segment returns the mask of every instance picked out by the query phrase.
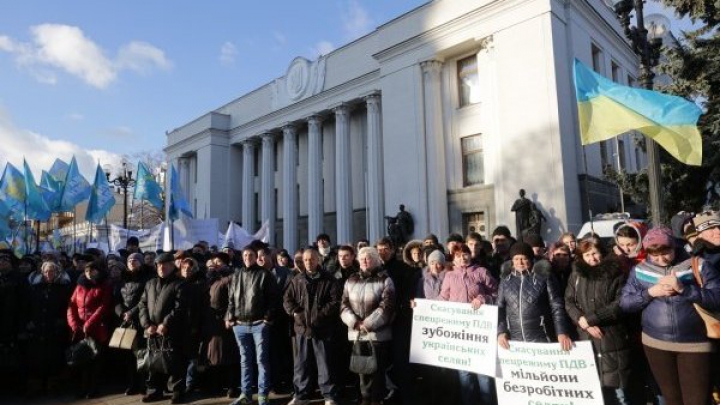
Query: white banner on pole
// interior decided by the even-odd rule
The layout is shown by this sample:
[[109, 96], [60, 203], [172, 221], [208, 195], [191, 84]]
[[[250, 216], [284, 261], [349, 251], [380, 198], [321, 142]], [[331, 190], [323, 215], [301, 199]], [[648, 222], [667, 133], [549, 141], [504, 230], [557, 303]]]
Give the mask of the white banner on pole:
[[[218, 218], [202, 219], [193, 219], [184, 217], [173, 222], [174, 230], [173, 241], [174, 249], [191, 249], [194, 245], [200, 241], [205, 241], [211, 245], [217, 245], [218, 241]], [[170, 250], [170, 238], [169, 229], [165, 232], [164, 243], [165, 241], [164, 250]]]
[[417, 299], [413, 314], [410, 362], [468, 371], [495, 377], [496, 369], [497, 333], [497, 306], [485, 305], [474, 311], [469, 304]]
[[268, 242], [270, 229], [269, 225], [269, 221], [266, 220], [258, 231], [253, 236], [244, 228], [234, 222], [230, 222], [224, 238], [222, 246], [226, 247], [230, 246], [234, 249], [239, 250], [243, 248], [255, 240], [259, 240], [266, 243]]
[[500, 375], [495, 382], [499, 404], [544, 404], [549, 403], [561, 405], [603, 405], [603, 397], [591, 341], [577, 341], [571, 351], [563, 351], [558, 343], [531, 343], [511, 341], [509, 351], [498, 347], [498, 362]]

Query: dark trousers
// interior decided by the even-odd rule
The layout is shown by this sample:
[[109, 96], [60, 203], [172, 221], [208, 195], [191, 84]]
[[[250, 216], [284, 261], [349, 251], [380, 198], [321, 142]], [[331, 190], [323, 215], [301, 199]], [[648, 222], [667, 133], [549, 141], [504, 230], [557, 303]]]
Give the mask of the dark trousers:
[[295, 340], [297, 349], [297, 353], [294, 364], [294, 394], [297, 399], [309, 399], [311, 394], [313, 376], [315, 370], [317, 370], [317, 383], [324, 398], [329, 399], [336, 400], [338, 395], [338, 388], [331, 372], [330, 361], [334, 342], [330, 339], [310, 339], [301, 335], [296, 335]]
[[276, 391], [284, 387], [289, 387], [293, 379], [292, 371], [293, 363], [293, 353], [291, 331], [291, 320], [286, 316], [279, 316], [270, 327], [270, 346], [272, 349], [269, 354], [270, 358], [270, 378], [272, 387]]
[[95, 358], [87, 364], [72, 368], [72, 377], [75, 382], [75, 391], [77, 395], [92, 394], [96, 394], [99, 386], [99, 381], [103, 371], [105, 362], [106, 352], [105, 348], [99, 346], [99, 352]]
[[415, 366], [409, 362], [411, 332], [412, 322], [410, 317], [405, 317], [396, 319], [393, 329], [392, 352], [392, 365], [388, 373], [391, 380], [398, 388], [403, 405], [411, 405], [417, 402], [413, 395], [416, 391], [413, 386], [416, 376], [416, 370]]
[[709, 403], [710, 391], [710, 353], [693, 353], [666, 351], [644, 346], [645, 352], [652, 371], [663, 395], [666, 405], [705, 405]]
[[169, 385], [171, 391], [183, 393], [186, 388], [186, 376], [188, 364], [188, 360], [181, 345], [174, 343], [182, 340], [177, 338], [170, 340], [168, 344], [173, 348], [173, 358], [170, 365], [170, 369], [168, 374], [149, 371], [146, 382], [147, 388], [147, 394], [158, 392], [162, 393]]
[[[373, 342], [377, 359], [377, 368], [376, 372], [372, 374], [359, 376], [360, 381], [359, 385], [362, 399], [379, 402], [383, 400], [386, 394], [386, 373], [391, 353], [391, 346], [390, 342]], [[360, 342], [364, 346], [363, 351], [369, 351], [369, 342]]]

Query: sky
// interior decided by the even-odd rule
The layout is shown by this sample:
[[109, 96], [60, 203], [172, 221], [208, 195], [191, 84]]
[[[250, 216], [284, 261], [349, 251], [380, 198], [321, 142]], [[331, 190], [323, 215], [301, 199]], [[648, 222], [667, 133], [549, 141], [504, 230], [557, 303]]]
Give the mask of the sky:
[[[205, 2], [187, 0], [121, 1], [74, 0], [54, 1], [24, 0], [7, 3], [0, 14], [0, 168], [8, 161], [21, 168], [24, 156], [37, 177], [58, 157], [67, 161], [75, 154], [82, 172], [91, 182], [96, 163], [117, 165], [123, 155], [160, 151], [166, 144], [165, 133], [283, 75], [292, 59], [300, 55], [312, 60], [370, 32], [380, 25], [423, 4], [426, 0], [405, 0], [217, 1]], [[663, 9], [660, 5], [649, 3], [649, 12]]]

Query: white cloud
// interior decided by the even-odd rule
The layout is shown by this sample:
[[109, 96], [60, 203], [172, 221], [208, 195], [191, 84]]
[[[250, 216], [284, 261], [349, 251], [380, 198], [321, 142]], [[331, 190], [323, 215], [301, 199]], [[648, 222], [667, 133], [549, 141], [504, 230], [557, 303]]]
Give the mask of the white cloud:
[[341, 19], [343, 23], [343, 28], [348, 38], [352, 40], [360, 37], [370, 32], [373, 27], [373, 22], [369, 16], [368, 12], [361, 6], [357, 0], [348, 0], [344, 5], [341, 14]]
[[287, 43], [287, 39], [285, 35], [280, 32], [276, 31], [274, 31], [273, 34], [273, 36], [278, 45], [282, 46], [281, 47], [286, 45]]
[[321, 41], [317, 43], [316, 43], [312, 50], [311, 50], [314, 57], [325, 55], [331, 52], [335, 49], [335, 47], [331, 42], [327, 41]]
[[238, 53], [237, 47], [230, 41], [226, 41], [221, 47], [220, 54], [220, 60], [221, 64], [225, 66], [229, 66], [234, 64]]
[[59, 158], [69, 163], [72, 157], [75, 156], [82, 174], [91, 182], [94, 178], [95, 169], [99, 158], [100, 164], [107, 164], [118, 165], [122, 157], [112, 152], [101, 150], [86, 150], [77, 145], [67, 141], [53, 139], [26, 129], [16, 127], [7, 113], [0, 106], [0, 142], [3, 146], [0, 155], [0, 167], [4, 167], [6, 162], [9, 161], [18, 168], [22, 168], [23, 157], [26, 159], [38, 182], [40, 178], [41, 170], [49, 170], [55, 159]]
[[52, 84], [57, 82], [56, 71], [63, 71], [79, 78], [94, 87], [102, 89], [116, 81], [119, 73], [124, 70], [130, 70], [144, 74], [156, 69], [168, 70], [172, 68], [172, 62], [167, 58], [162, 50], [146, 42], [134, 41], [122, 46], [115, 59], [108, 57], [105, 50], [85, 35], [79, 27], [57, 24], [43, 24], [31, 27], [32, 42], [23, 43], [6, 36], [0, 36], [0, 50], [14, 55], [17, 65], [25, 70], [40, 82]]
[[163, 70], [168, 70], [172, 69], [172, 62], [166, 58], [164, 51], [148, 43], [139, 41], [134, 41], [122, 47], [119, 51], [116, 62], [116, 66], [118, 70], [125, 69], [129, 69], [144, 74], [148, 73], [155, 68]]

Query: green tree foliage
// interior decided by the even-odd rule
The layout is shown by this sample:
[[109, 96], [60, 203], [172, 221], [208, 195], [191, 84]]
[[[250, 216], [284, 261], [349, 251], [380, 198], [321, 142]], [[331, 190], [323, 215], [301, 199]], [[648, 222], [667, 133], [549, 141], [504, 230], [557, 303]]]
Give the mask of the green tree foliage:
[[[662, 195], [665, 206], [666, 215], [670, 216], [681, 210], [700, 210], [707, 201], [716, 206], [720, 197], [717, 192], [720, 181], [720, 0], [662, 0], [666, 6], [674, 7], [679, 17], [688, 17], [699, 27], [695, 30], [683, 33], [678, 46], [667, 47], [662, 50], [665, 55], [658, 68], [658, 73], [667, 74], [672, 80], [668, 86], [656, 86], [658, 90], [688, 98], [699, 103], [705, 112], [700, 119], [698, 125], [703, 137], [703, 166], [697, 167], [682, 164], [661, 149]], [[608, 177], [618, 181], [628, 195], [638, 203], [647, 204], [647, 172], [635, 173], [608, 173]]]

